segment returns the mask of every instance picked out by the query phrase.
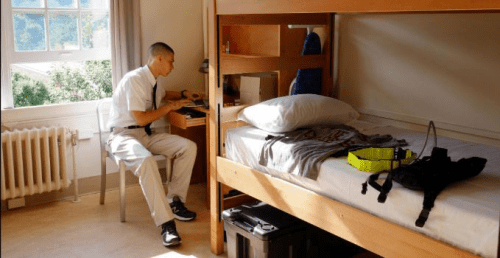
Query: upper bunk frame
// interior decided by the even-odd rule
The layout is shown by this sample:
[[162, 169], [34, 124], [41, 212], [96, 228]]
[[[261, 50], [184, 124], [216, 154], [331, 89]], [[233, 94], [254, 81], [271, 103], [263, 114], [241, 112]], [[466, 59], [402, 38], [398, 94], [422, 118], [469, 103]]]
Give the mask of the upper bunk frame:
[[400, 12], [421, 12], [454, 11], [494, 11], [500, 9], [498, 1], [492, 0], [444, 0], [440, 1], [432, 0], [379, 0], [375, 1], [371, 0], [311, 0], [306, 1], [300, 0], [275, 0], [271, 1], [245, 0], [216, 0], [216, 9], [217, 15], [256, 14], [300, 13], [377, 13]]
[[[260, 14], [274, 14], [285, 19], [291, 17], [283, 14], [331, 13], [454, 12], [500, 12], [500, 1], [492, 0], [447, 0], [443, 1], [427, 0], [382, 0], [378, 1], [366, 0], [341, 0], [331, 1], [313, 0], [307, 1], [295, 0], [258, 1], [254, 0], [209, 0], [208, 26], [209, 60], [210, 132], [210, 148], [209, 183], [211, 219], [211, 249], [214, 254], [221, 254], [224, 250], [223, 235], [222, 210], [227, 208], [221, 195], [225, 184], [294, 215], [360, 246], [386, 257], [477, 257], [469, 252], [449, 245], [406, 228], [389, 222], [331, 199], [320, 196], [312, 192], [225, 159], [221, 155], [223, 147], [223, 122], [234, 119], [235, 112], [224, 112], [222, 77], [227, 74], [276, 70], [281, 69], [286, 56], [274, 57], [247, 58], [248, 65], [242, 65], [241, 58], [229, 55], [224, 56], [220, 50], [222, 38], [219, 29], [227, 22], [229, 24], [239, 20], [244, 24], [252, 21], [248, 17], [256, 17]], [[315, 57], [310, 59], [324, 67], [330, 67], [333, 63], [333, 37], [330, 36], [325, 44], [328, 52], [319, 58]], [[333, 96], [333, 80], [330, 74], [323, 86], [322, 95]], [[323, 214], [310, 214], [304, 203], [322, 208], [331, 218], [326, 220]], [[290, 73], [284, 77], [285, 71], [280, 78], [278, 96], [282, 96], [289, 80]], [[334, 18], [330, 15], [324, 23], [330, 25], [329, 31], [333, 32]], [[500, 237], [497, 257], [500, 257]], [[303, 16], [293, 16], [298, 19]]]

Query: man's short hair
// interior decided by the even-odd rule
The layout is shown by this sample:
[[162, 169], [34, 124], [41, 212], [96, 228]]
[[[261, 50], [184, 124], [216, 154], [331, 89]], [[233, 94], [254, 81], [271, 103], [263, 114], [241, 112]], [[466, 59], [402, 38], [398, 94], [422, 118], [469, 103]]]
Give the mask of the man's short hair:
[[160, 54], [161, 54], [165, 56], [171, 53], [174, 54], [174, 52], [172, 48], [168, 45], [162, 42], [156, 42], [150, 46], [148, 50], [150, 57], [151, 58], [152, 58]]

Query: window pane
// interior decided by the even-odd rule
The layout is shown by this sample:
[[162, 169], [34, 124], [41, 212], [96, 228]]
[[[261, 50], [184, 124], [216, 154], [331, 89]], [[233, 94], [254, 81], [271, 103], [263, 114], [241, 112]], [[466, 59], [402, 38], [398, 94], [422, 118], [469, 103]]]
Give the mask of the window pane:
[[80, 0], [80, 6], [83, 8], [90, 9], [109, 9], [109, 0]]
[[77, 7], [76, 2], [76, 0], [47, 0], [47, 6], [50, 8], [75, 8]]
[[50, 50], [79, 50], [78, 37], [77, 17], [76, 13], [62, 12], [51, 12], [49, 15], [49, 32]]
[[84, 49], [103, 48], [109, 48], [110, 44], [109, 31], [109, 14], [101, 14], [97, 13], [84, 12], [82, 15], [82, 45]]
[[44, 7], [44, 1], [42, 0], [12, 0], [12, 7], [22, 7], [35, 8], [39, 8]]
[[90, 60], [92, 61], [74, 62], [59, 62], [16, 64], [11, 65], [12, 81], [12, 88], [15, 108], [29, 106], [34, 106], [94, 100], [112, 96], [111, 64], [110, 60]]
[[45, 16], [43, 13], [29, 12], [14, 12], [13, 15], [14, 29], [14, 33], [15, 51], [41, 51], [46, 50], [45, 27]]

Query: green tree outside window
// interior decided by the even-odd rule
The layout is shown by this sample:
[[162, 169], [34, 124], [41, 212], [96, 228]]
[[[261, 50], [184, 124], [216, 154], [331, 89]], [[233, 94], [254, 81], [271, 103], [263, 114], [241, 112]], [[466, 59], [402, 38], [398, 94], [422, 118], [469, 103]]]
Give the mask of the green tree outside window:
[[57, 67], [50, 72], [50, 78], [47, 83], [40, 80], [34, 79], [25, 73], [13, 72], [12, 83], [14, 102], [14, 107], [21, 107], [84, 101], [101, 99], [112, 95], [112, 89], [111, 64], [110, 60], [94, 60], [92, 61], [86, 61], [84, 71], [77, 69], [64, 66]]

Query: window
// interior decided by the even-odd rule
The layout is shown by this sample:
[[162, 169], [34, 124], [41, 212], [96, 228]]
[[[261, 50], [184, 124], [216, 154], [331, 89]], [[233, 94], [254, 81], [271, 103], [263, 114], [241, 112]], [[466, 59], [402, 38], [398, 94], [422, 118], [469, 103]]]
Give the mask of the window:
[[112, 90], [111, 63], [109, 19], [109, 0], [2, 0], [2, 108], [13, 108], [90, 100], [111, 96]]

